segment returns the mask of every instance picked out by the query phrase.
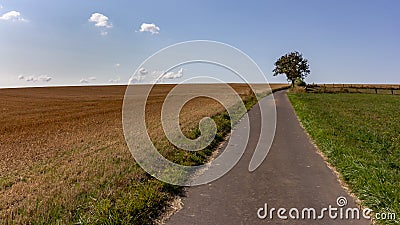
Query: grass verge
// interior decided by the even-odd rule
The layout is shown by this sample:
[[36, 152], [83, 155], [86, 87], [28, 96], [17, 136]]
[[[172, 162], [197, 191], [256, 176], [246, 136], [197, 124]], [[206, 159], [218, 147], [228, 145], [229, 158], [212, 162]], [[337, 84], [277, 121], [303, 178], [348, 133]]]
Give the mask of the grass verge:
[[395, 213], [397, 218], [393, 220], [376, 220], [380, 224], [398, 224], [400, 219], [400, 119], [399, 109], [400, 103], [400, 96], [359, 94], [299, 94], [289, 93], [288, 96], [300, 120], [317, 145], [327, 157], [329, 162], [337, 169], [343, 179], [349, 186], [354, 194], [361, 200], [363, 205], [373, 209], [375, 213]]

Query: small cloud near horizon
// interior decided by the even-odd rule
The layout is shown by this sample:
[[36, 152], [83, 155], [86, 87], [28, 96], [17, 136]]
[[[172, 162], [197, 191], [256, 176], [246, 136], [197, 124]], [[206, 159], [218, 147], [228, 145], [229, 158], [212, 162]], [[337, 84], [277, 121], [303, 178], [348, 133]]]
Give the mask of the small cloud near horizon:
[[29, 76], [19, 75], [18, 78], [20, 80], [24, 80], [28, 82], [50, 82], [53, 78], [49, 76], [45, 75], [35, 76], [31, 76], [33, 75]]
[[172, 72], [171, 70], [171, 72], [163, 73], [161, 80], [162, 79], [177, 79], [183, 77], [183, 68], [180, 68], [180, 70], [176, 72]]
[[79, 83], [86, 84], [91, 83], [89, 82], [93, 81], [97, 80], [97, 78], [93, 76], [90, 77], [86, 78], [84, 78], [80, 79]]
[[115, 79], [111, 78], [113, 79], [109, 79], [109, 82], [112, 83], [119, 83], [120, 79], [120, 77], [118, 77]]
[[84, 78], [83, 78], [79, 81], [79, 82], [83, 84], [86, 84], [90, 82], [86, 79]]
[[145, 75], [148, 74], [148, 71], [144, 68], [143, 67], [139, 69], [135, 75], [130, 78], [128, 83], [131, 84], [139, 83], [145, 79]]
[[145, 75], [149, 72], [144, 68], [143, 67], [139, 69], [139, 73], [143, 75]]
[[[172, 80], [182, 78], [184, 74], [184, 70], [185, 69], [181, 68], [177, 71], [173, 71], [167, 72], [155, 70], [152, 73], [152, 81], [150, 82], [162, 82], [168, 80]], [[131, 80], [132, 81], [135, 83], [137, 83], [143, 80], [145, 76], [142, 74], [140, 70], [139, 69], [139, 73], [132, 77]]]

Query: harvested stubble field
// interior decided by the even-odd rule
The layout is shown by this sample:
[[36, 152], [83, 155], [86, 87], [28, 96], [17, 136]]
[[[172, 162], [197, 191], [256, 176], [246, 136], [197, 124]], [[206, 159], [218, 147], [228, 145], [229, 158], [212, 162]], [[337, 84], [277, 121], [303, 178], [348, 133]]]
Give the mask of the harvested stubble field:
[[[121, 122], [122, 104], [126, 86], [91, 86], [87, 87], [60, 87], [42, 88], [0, 89], [0, 223], [66, 224], [75, 223], [88, 223], [149, 224], [157, 217], [165, 203], [181, 190], [181, 188], [162, 183], [150, 177], [137, 165], [125, 143]], [[185, 105], [180, 116], [182, 129], [187, 133], [195, 128], [201, 118], [215, 115], [224, 111], [223, 107], [217, 102], [208, 98], [196, 98]], [[157, 85], [153, 90], [147, 103], [146, 117], [154, 121], [160, 113], [163, 100], [173, 85]], [[245, 100], [251, 93], [249, 86], [241, 84], [233, 84], [232, 86]], [[159, 122], [148, 122], [150, 136], [156, 139], [162, 130]], [[191, 161], [193, 155], [180, 155], [175, 160], [180, 162]], [[205, 162], [207, 155], [198, 153], [196, 160]], [[272, 88], [280, 88], [288, 85], [276, 84]], [[164, 148], [171, 148], [166, 143]]]

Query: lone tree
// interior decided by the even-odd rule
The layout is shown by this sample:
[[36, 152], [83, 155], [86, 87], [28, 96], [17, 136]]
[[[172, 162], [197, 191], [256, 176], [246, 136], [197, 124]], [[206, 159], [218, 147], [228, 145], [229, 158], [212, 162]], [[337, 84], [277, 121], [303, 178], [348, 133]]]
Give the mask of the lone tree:
[[296, 51], [287, 54], [279, 58], [275, 63], [275, 69], [273, 70], [274, 74], [272, 75], [276, 76], [280, 74], [286, 74], [288, 82], [289, 81], [291, 81], [292, 85], [293, 88], [296, 81], [294, 80], [299, 79], [303, 80], [309, 73], [310, 75], [310, 71], [307, 59], [303, 59], [303, 55]]

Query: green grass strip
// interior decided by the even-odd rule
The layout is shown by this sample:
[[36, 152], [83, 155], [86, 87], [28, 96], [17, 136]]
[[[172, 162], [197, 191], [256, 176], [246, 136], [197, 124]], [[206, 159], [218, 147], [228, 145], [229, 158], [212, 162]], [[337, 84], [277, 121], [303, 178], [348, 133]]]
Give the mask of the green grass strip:
[[328, 157], [328, 161], [337, 169], [341, 176], [358, 198], [362, 200], [363, 204], [377, 212], [383, 213], [387, 212], [396, 213], [396, 220], [378, 220], [378, 224], [400, 224], [400, 105], [400, 97], [388, 95], [354, 94], [299, 94], [289, 93], [288, 96], [300, 120], [307, 131], [324, 154]]

